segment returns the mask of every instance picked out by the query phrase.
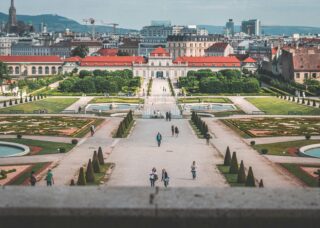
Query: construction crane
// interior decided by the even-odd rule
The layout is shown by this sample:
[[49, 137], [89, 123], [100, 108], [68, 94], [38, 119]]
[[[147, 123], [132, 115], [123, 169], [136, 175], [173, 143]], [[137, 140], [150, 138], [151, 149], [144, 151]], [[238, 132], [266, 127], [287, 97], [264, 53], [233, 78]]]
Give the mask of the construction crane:
[[117, 29], [117, 27], [120, 25], [116, 23], [106, 23], [103, 21], [100, 22], [104, 25], [112, 25], [113, 29], [113, 35], [116, 35]]
[[92, 39], [95, 39], [95, 19], [93, 18], [89, 18], [87, 19], [83, 19], [83, 23], [84, 21], [87, 25], [89, 25], [87, 24], [92, 25]]

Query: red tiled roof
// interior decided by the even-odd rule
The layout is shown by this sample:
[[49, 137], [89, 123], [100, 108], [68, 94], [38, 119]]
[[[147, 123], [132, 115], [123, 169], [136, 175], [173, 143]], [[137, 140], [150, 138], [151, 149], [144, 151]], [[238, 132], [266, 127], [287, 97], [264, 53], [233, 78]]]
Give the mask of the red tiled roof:
[[140, 56], [89, 56], [81, 60], [80, 63], [81, 66], [130, 66], [134, 63], [144, 63], [146, 62], [144, 58]]
[[312, 71], [319, 72], [320, 70], [320, 53], [310, 54], [302, 53], [298, 53], [300, 54], [293, 55], [293, 62], [294, 70], [297, 71]]
[[152, 56], [170, 56], [169, 52], [167, 52], [164, 48], [160, 47], [159, 47], [155, 49], [149, 54]]
[[58, 56], [0, 56], [0, 60], [1, 62], [12, 63], [17, 63], [24, 62], [33, 63], [37, 62], [38, 63], [50, 62], [59, 63], [64, 61]]
[[75, 56], [76, 57], [72, 57], [64, 59], [64, 62], [79, 62], [83, 59], [81, 57]]
[[114, 48], [110, 49], [111, 48], [107, 49], [109, 48], [103, 48], [101, 49], [97, 52], [97, 53], [101, 55], [102, 56], [116, 56], [118, 53], [118, 49]]
[[240, 67], [241, 65], [241, 63], [236, 57], [232, 56], [230, 57], [178, 57], [174, 62], [175, 64], [180, 63], [187, 63], [189, 67], [190, 66], [204, 66], [227, 67]]
[[254, 58], [249, 57], [247, 58], [242, 62], [247, 63], [256, 63], [256, 60], [252, 59]]
[[227, 43], [217, 42], [219, 43], [215, 43], [207, 49], [206, 48], [205, 52], [224, 52], [225, 50], [229, 44]]

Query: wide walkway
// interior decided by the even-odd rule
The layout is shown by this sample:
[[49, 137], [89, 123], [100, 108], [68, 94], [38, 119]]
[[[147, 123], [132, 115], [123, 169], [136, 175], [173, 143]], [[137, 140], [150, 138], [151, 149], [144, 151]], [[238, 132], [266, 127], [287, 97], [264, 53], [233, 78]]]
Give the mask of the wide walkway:
[[[165, 167], [170, 177], [170, 186], [175, 187], [223, 187], [227, 186], [224, 179], [220, 174], [216, 167], [222, 160], [221, 156], [211, 147], [206, 145], [204, 140], [198, 139], [194, 134], [187, 120], [179, 119], [173, 119], [172, 122], [168, 122], [163, 119], [139, 119], [130, 137], [121, 141], [109, 157], [108, 162], [112, 162], [116, 164], [115, 168], [107, 185], [108, 186], [149, 186], [149, 174], [154, 166], [157, 170], [158, 174], [161, 179], [161, 170]], [[151, 109], [158, 110], [163, 113], [177, 109], [175, 101], [170, 92], [167, 80], [158, 79], [154, 79], [153, 84], [152, 93], [145, 106], [147, 110]], [[198, 168], [198, 180], [192, 180], [191, 175], [191, 164], [195, 160]], [[179, 137], [172, 137], [171, 130], [172, 125], [178, 126], [180, 133]], [[156, 136], [159, 131], [163, 137], [163, 143], [160, 149], [157, 145]], [[157, 185], [161, 185], [160, 180]]]
[[253, 149], [238, 135], [234, 131], [227, 127], [217, 119], [210, 119], [206, 118], [205, 121], [206, 121], [213, 136], [212, 142], [219, 151], [224, 155], [226, 150], [227, 146], [230, 146], [231, 152], [236, 151], [237, 153], [238, 162], [243, 160], [246, 168], [252, 167], [255, 176], [258, 180], [263, 179], [265, 187], [274, 188], [280, 188], [295, 187], [300, 186], [300, 183], [290, 177], [284, 170], [280, 169], [277, 165], [270, 161], [266, 158], [260, 155]]
[[254, 112], [259, 112], [262, 111], [258, 109], [258, 108], [248, 101], [247, 101], [245, 97], [240, 97], [242, 96], [236, 97], [232, 96], [234, 97], [228, 97], [233, 103], [241, 109], [247, 114], [252, 114]]

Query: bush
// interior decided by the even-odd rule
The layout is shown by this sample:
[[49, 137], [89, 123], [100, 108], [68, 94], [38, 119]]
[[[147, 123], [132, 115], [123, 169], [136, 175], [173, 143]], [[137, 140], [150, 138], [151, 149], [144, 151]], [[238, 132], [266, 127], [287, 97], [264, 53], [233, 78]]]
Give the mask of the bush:
[[255, 141], [251, 141], [250, 144], [252, 146], [253, 146], [257, 143]]
[[15, 105], [19, 104], [18, 103], [18, 99], [15, 99]]
[[230, 166], [231, 164], [231, 154], [229, 146], [228, 145], [226, 152], [224, 160], [224, 166]]
[[245, 185], [247, 187], [254, 187], [256, 186], [255, 181], [254, 175], [253, 172], [252, 167], [250, 167], [248, 173], [247, 179]]
[[259, 183], [259, 188], [264, 188], [264, 184], [262, 178]]
[[233, 152], [232, 159], [231, 158], [231, 163], [229, 173], [232, 174], [238, 174], [239, 168], [238, 162], [237, 159], [236, 152]]
[[89, 159], [86, 172], [86, 182], [90, 183], [94, 183], [95, 182], [95, 178], [93, 168], [91, 159]]
[[12, 100], [10, 98], [9, 102], [9, 106], [12, 106], [13, 104]]
[[20, 134], [18, 134], [17, 137], [17, 139], [22, 139], [22, 135]]
[[246, 182], [246, 178], [245, 169], [243, 161], [241, 161], [240, 167], [237, 178], [237, 183], [244, 183]]
[[268, 154], [268, 149], [263, 148], [261, 151], [261, 153], [265, 155], [266, 154]]
[[59, 147], [59, 152], [62, 153], [66, 153], [66, 149], [62, 147], [60, 149]]
[[79, 173], [77, 184], [77, 185], [81, 186], [85, 186], [86, 184], [86, 179], [84, 171], [84, 169], [85, 168], [81, 167]]
[[5, 100], [3, 103], [3, 107], [7, 107], [7, 102]]
[[104, 160], [103, 151], [102, 153], [102, 149], [103, 148], [99, 147], [98, 152], [98, 157], [100, 165], [104, 165], [105, 164]]
[[72, 139], [71, 143], [74, 145], [77, 145], [78, 144], [78, 140], [76, 139]]
[[310, 134], [306, 134], [308, 135], [305, 135], [306, 140], [310, 140], [311, 139], [311, 135]]
[[100, 173], [101, 171], [99, 162], [97, 153], [95, 150], [93, 157], [93, 161], [92, 159], [94, 173]]

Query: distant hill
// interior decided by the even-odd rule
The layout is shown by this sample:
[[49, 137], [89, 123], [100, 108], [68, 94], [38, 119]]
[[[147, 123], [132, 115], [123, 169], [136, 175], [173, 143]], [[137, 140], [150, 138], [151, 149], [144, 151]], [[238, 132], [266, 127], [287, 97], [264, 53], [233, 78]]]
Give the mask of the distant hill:
[[[265, 35], [285, 35], [290, 36], [295, 33], [302, 34], [320, 34], [320, 28], [316, 27], [300, 26], [262, 26], [262, 30]], [[222, 34], [224, 31], [224, 26], [201, 25], [199, 25], [199, 26], [199, 27], [207, 29], [211, 34]], [[235, 26], [236, 33], [240, 31], [240, 26]]]
[[[49, 14], [45, 14], [43, 15], [30, 16], [28, 15], [17, 15], [17, 19], [20, 21], [24, 21], [26, 23], [32, 23], [37, 31], [39, 30], [39, 27], [41, 23], [43, 23], [47, 24], [49, 32], [50, 31], [61, 32], [68, 28], [75, 32], [86, 32], [91, 31], [91, 27], [86, 25], [83, 25], [74, 20], [64, 17], [57, 15]], [[110, 26], [96, 26], [96, 31], [99, 32], [103, 33], [108, 32], [112, 32], [113, 28]], [[127, 33], [130, 31], [136, 31], [134, 30], [121, 28], [117, 28], [117, 32], [123, 34], [123, 33]], [[5, 23], [8, 19], [8, 15], [0, 12], [0, 21], [5, 21]]]

